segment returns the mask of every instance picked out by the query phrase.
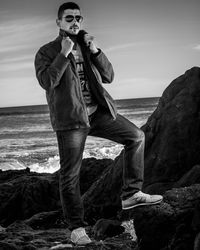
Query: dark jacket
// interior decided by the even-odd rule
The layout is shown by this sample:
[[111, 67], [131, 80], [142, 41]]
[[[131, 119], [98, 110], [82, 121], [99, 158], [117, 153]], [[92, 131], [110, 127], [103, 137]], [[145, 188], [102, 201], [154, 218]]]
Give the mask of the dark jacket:
[[[60, 53], [61, 49], [61, 43], [62, 37], [59, 35], [56, 39], [40, 48], [35, 57], [35, 63], [36, 75], [40, 85], [46, 90], [46, 96], [49, 107], [52, 126], [54, 131], [81, 128], [86, 128], [90, 126], [86, 108], [84, 101], [75, 61], [74, 57], [71, 52], [67, 58], [62, 54]], [[96, 54], [91, 54], [89, 50], [84, 43], [79, 43], [83, 55], [87, 77], [94, 99], [98, 105], [102, 106], [108, 110], [114, 119], [116, 118], [116, 110], [114, 102], [112, 98], [104, 88], [103, 89], [102, 83], [112, 83], [114, 75], [113, 69], [111, 64], [105, 55], [101, 50]]]

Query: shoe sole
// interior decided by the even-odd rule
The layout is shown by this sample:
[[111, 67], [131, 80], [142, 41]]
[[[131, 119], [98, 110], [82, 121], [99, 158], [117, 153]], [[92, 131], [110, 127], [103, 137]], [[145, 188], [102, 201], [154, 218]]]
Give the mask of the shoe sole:
[[90, 245], [91, 243], [91, 246], [93, 242], [92, 241], [87, 243], [76, 243], [72, 241], [71, 241], [73, 245], [78, 247], [79, 246], [83, 246]]
[[154, 205], [159, 203], [162, 202], [163, 199], [160, 200], [152, 203], [140, 203], [133, 205], [129, 207], [128, 207], [123, 208], [122, 206], [122, 210], [126, 210], [134, 208], [140, 206], [145, 206], [146, 204], [146, 206], [150, 205]]
[[79, 240], [75, 242], [71, 239], [71, 241], [74, 245], [81, 246], [87, 245], [93, 243], [93, 241], [92, 240], [85, 242], [87, 241], [81, 241], [79, 238]]

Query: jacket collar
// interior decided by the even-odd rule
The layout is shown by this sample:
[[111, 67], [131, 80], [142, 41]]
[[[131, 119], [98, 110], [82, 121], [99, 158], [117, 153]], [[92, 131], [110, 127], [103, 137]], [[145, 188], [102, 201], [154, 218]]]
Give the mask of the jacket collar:
[[75, 43], [77, 43], [77, 35], [73, 35], [68, 33], [67, 31], [60, 29], [59, 32], [59, 37], [61, 41], [63, 37], [68, 37], [66, 36], [70, 37], [71, 40]]

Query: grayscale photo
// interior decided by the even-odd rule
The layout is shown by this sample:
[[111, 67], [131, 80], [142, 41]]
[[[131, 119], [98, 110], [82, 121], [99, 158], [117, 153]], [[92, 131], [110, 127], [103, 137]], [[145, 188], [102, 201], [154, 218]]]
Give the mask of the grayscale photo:
[[34, 0], [0, 0], [0, 188], [0, 249], [5, 250], [14, 249], [19, 250], [36, 249], [45, 250], [56, 249], [121, 250], [200, 250], [200, 31], [200, 2], [196, 0], [123, 0], [82, 0], [72, 1]]

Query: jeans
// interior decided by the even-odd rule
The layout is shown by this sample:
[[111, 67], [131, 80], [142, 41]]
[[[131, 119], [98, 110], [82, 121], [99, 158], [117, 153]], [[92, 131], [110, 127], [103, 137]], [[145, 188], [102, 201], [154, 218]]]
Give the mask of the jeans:
[[79, 227], [85, 226], [84, 217], [84, 211], [80, 193], [79, 176], [84, 148], [87, 135], [95, 136], [108, 139], [124, 145], [124, 155], [123, 178], [123, 183], [121, 199], [124, 200], [132, 196], [137, 191], [141, 190], [143, 182], [144, 164], [144, 151], [145, 137], [143, 131], [136, 126], [120, 114], [118, 114], [115, 120], [108, 111], [98, 108], [97, 111], [90, 116], [90, 128], [86, 128], [62, 131], [56, 131], [60, 158], [60, 175], [59, 186], [61, 202], [64, 215], [70, 229], [72, 230]]

